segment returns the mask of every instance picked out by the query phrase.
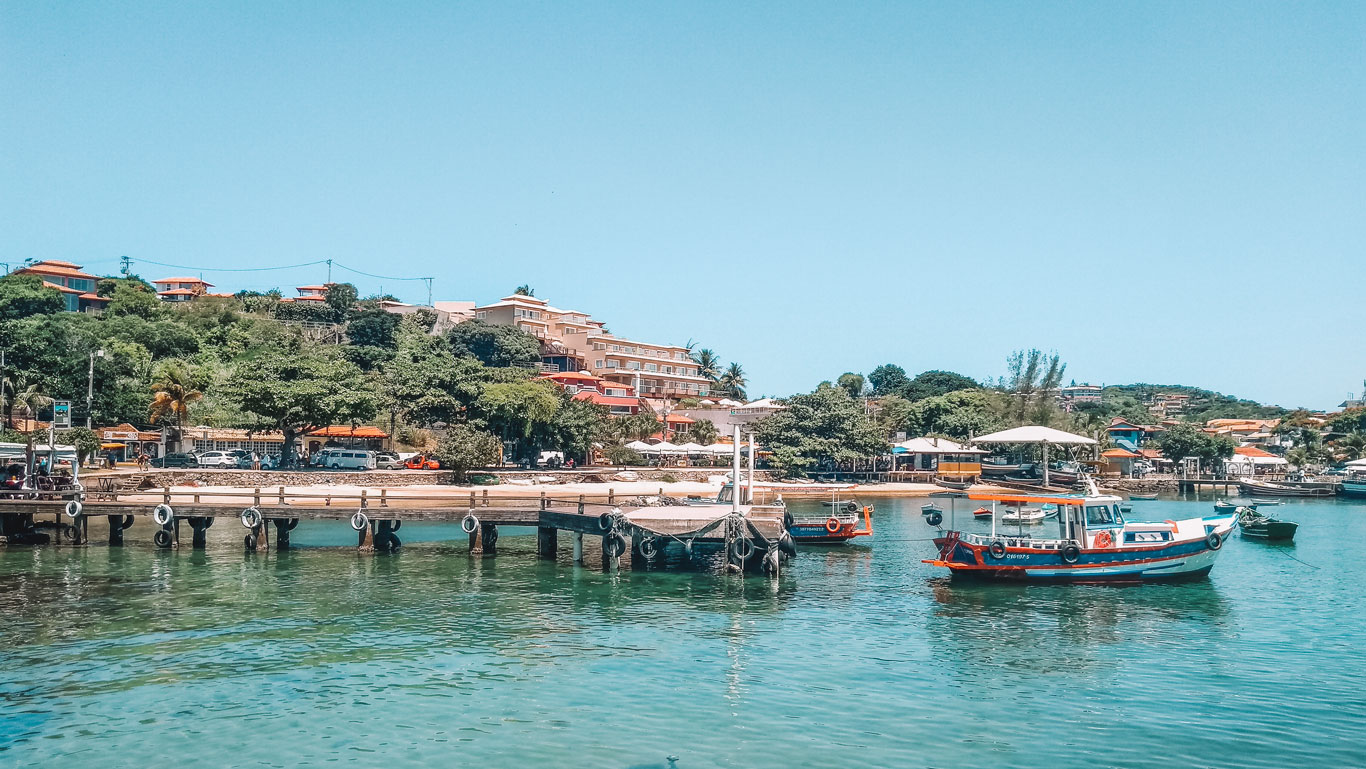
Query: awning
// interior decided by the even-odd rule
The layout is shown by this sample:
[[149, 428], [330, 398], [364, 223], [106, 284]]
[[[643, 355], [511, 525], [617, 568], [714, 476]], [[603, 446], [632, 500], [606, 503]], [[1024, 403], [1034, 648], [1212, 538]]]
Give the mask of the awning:
[[974, 443], [1044, 443], [1056, 445], [1088, 445], [1097, 444], [1094, 439], [1043, 426], [1029, 425], [1010, 429], [974, 438], [969, 442]]
[[117, 443], [112, 442], [108, 443], [101, 443], [101, 450], [106, 450], [121, 449], [126, 448], [126, 444], [122, 443]]

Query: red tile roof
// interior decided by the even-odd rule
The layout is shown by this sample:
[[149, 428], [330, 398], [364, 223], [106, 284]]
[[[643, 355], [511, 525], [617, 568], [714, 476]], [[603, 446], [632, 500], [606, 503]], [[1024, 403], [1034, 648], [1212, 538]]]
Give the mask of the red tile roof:
[[668, 423], [687, 424], [695, 423], [695, 420], [680, 414], [668, 414], [663, 420]]
[[14, 271], [21, 274], [25, 273], [43, 275], [48, 275], [95, 280], [99, 277], [82, 272], [79, 265], [63, 261], [51, 260], [44, 260], [29, 266], [20, 268]]
[[199, 278], [189, 277], [173, 277], [150, 281], [155, 284], [188, 283], [209, 286], [215, 285], [210, 283]]
[[574, 400], [588, 400], [597, 405], [614, 406], [634, 407], [639, 406], [639, 400], [635, 398], [616, 396], [610, 396], [591, 391], [585, 391], [579, 393], [574, 396]]
[[1234, 453], [1241, 456], [1254, 457], [1276, 457], [1277, 455], [1253, 446], [1241, 446], [1234, 449]]
[[1116, 448], [1106, 450], [1101, 453], [1101, 456], [1107, 458], [1139, 458], [1143, 455], [1123, 449]]
[[307, 434], [311, 437], [339, 437], [362, 438], [389, 438], [388, 434], [379, 428], [370, 426], [361, 426], [353, 428], [346, 425], [335, 425], [318, 429]]

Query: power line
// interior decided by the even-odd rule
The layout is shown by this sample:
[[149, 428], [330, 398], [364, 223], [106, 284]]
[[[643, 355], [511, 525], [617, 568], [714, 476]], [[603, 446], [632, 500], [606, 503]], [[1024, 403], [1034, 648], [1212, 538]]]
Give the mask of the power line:
[[285, 270], [325, 264], [328, 260], [319, 260], [306, 263], [272, 267], [240, 268], [211, 268], [165, 263], [139, 258], [135, 258], [130, 261], [159, 266], [203, 272], [252, 272]]
[[415, 281], [430, 280], [430, 278], [422, 277], [398, 277], [373, 274], [354, 269], [338, 262], [334, 261], [331, 263], [340, 268], [356, 274], [372, 278], [383, 280]]

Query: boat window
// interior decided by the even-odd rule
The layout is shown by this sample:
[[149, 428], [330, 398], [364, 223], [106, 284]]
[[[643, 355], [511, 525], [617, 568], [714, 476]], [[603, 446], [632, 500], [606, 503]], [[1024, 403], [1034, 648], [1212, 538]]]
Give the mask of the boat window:
[[1122, 524], [1124, 523], [1124, 520], [1120, 506], [1121, 505], [1115, 504], [1113, 507], [1113, 514], [1114, 522]]
[[1105, 524], [1114, 522], [1114, 517], [1109, 506], [1105, 505], [1097, 506], [1086, 506], [1086, 519], [1088, 525]]

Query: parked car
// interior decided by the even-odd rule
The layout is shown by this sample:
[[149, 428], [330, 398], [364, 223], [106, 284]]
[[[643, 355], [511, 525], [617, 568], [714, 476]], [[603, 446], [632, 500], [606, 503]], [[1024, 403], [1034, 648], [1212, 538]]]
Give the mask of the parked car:
[[198, 465], [201, 467], [216, 467], [235, 468], [237, 465], [237, 456], [231, 452], [221, 451], [208, 451], [197, 454]]
[[391, 452], [380, 452], [376, 454], [376, 469], [391, 470], [402, 469], [405, 465], [404, 461], [396, 454]]
[[421, 454], [417, 454], [406, 461], [405, 466], [407, 469], [436, 470], [442, 469], [440, 463], [437, 459]]
[[326, 461], [326, 466], [331, 469], [349, 469], [366, 470], [375, 469], [376, 465], [375, 452], [357, 449], [336, 449], [330, 451]]
[[165, 468], [189, 468], [198, 466], [198, 462], [195, 455], [187, 453], [171, 453], [164, 456], [151, 459], [150, 463], [152, 467]]

